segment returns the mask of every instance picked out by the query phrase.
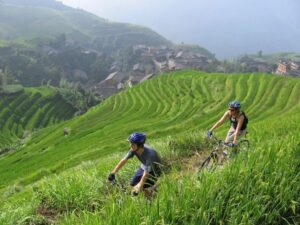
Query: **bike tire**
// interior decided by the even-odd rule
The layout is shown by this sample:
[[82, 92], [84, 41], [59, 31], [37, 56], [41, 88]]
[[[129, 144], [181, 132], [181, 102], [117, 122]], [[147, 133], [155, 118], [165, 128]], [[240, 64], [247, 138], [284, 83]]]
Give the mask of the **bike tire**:
[[210, 170], [214, 169], [217, 165], [219, 160], [219, 158], [217, 154], [216, 154], [213, 156], [211, 155], [205, 159], [201, 165], [201, 169], [207, 168], [206, 169]]

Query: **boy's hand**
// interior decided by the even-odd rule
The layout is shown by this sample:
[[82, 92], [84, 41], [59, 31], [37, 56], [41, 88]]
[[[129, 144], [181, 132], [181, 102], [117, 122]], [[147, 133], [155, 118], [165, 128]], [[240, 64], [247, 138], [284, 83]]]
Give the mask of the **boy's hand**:
[[213, 136], [213, 132], [212, 131], [208, 131], [207, 134], [208, 137], [212, 137]]
[[133, 187], [132, 194], [134, 195], [138, 195], [138, 192], [139, 194], [141, 187], [139, 182], [137, 185]]
[[110, 181], [114, 181], [115, 179], [115, 174], [114, 173], [110, 173], [108, 177], [109, 182]]

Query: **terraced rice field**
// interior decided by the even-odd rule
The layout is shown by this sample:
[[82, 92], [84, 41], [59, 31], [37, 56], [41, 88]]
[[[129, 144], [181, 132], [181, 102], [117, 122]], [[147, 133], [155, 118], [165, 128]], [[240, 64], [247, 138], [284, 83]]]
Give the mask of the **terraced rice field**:
[[[280, 224], [284, 221], [296, 225], [300, 207], [299, 184], [300, 180], [299, 169], [300, 124], [300, 79], [263, 74], [209, 74], [193, 71], [185, 71], [160, 76], [109, 98], [84, 115], [56, 125], [42, 129], [26, 141], [26, 146], [8, 157], [0, 158], [1, 192], [12, 198], [11, 202], [19, 202], [18, 217], [15, 211], [7, 210], [1, 221], [20, 221], [25, 217], [36, 218], [42, 215], [37, 212], [36, 207], [42, 207], [60, 212], [59, 224], [233, 224]], [[129, 148], [126, 139], [131, 132], [142, 131], [147, 133], [149, 143], [154, 145], [162, 155], [165, 162], [174, 157], [186, 156], [198, 145], [197, 151], [203, 151], [204, 142], [203, 137], [208, 129], [222, 116], [227, 107], [228, 102], [235, 99], [242, 102], [242, 107], [249, 119], [249, 136], [251, 147], [249, 153], [240, 156], [226, 167], [214, 173], [191, 173], [187, 171], [174, 171], [162, 178], [162, 182], [158, 196], [150, 205], [141, 197], [141, 204], [129, 197], [111, 195], [107, 196], [105, 180], [108, 173]], [[13, 187], [25, 188], [27, 197], [34, 198], [34, 205], [28, 208], [26, 203], [8, 192]], [[220, 137], [224, 136], [230, 124], [223, 126], [216, 134]], [[31, 189], [31, 184], [45, 176], [50, 177], [35, 184], [34, 190], [38, 190], [36, 195]], [[69, 127], [72, 131], [66, 139], [62, 134], [63, 127]], [[122, 174], [127, 178], [131, 175], [132, 171], [125, 170]], [[83, 163], [80, 167], [68, 169], [88, 160], [93, 162]], [[25, 196], [22, 191], [15, 196]], [[129, 168], [133, 169], [136, 165], [130, 164]], [[7, 209], [15, 203], [8, 203]]]
[[[27, 161], [28, 165], [26, 174], [34, 173], [41, 167], [51, 169], [73, 166], [85, 160], [90, 160], [119, 151], [125, 145], [124, 141], [129, 133], [140, 130], [146, 132], [150, 138], [161, 138], [170, 135], [183, 133], [187, 131], [206, 130], [210, 128], [213, 123], [219, 119], [226, 109], [228, 102], [234, 99], [240, 99], [250, 121], [250, 125], [270, 117], [280, 119], [299, 112], [300, 82], [296, 79], [287, 79], [276, 76], [256, 74], [246, 75], [215, 75], [189, 71], [177, 74], [164, 75], [144, 83], [125, 92], [120, 93], [108, 99], [100, 105], [93, 108], [86, 114], [55, 127], [47, 128], [36, 135], [27, 143], [25, 148], [9, 158], [21, 158], [24, 152], [28, 152], [28, 156], [42, 151], [43, 154], [30, 157]], [[1, 128], [4, 134], [9, 132], [20, 136], [25, 129], [44, 126], [65, 119], [71, 114], [72, 109], [67, 107], [62, 110], [60, 106], [64, 103], [56, 96], [52, 97], [51, 101], [41, 97], [41, 93], [37, 92], [30, 95], [26, 94], [20, 95], [12, 103], [8, 98], [1, 100], [1, 104], [6, 106], [1, 109]], [[73, 132], [66, 141], [62, 134], [63, 127], [70, 127]], [[35, 168], [30, 169], [32, 161], [36, 161], [36, 157], [41, 158]], [[20, 170], [15, 178], [25, 176]], [[8, 162], [0, 164], [10, 167], [12, 163]], [[13, 181], [11, 175], [8, 180]], [[3, 179], [0, 184], [4, 184]]]
[[0, 148], [11, 145], [18, 140], [26, 136], [25, 131], [30, 132], [36, 129], [52, 125], [71, 118], [75, 112], [75, 109], [64, 101], [55, 91], [49, 88], [41, 88], [37, 89], [31, 88], [33, 89], [25, 89], [25, 91], [20, 93], [9, 95], [2, 95], [0, 98]]

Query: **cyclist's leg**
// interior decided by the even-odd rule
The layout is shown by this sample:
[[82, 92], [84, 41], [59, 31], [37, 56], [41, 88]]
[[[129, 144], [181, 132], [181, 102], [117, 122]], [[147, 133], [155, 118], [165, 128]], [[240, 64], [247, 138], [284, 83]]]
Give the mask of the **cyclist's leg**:
[[[241, 137], [246, 135], [247, 131], [246, 129], [244, 130], [240, 130], [238, 134], [238, 139], [242, 138]], [[229, 138], [228, 137], [230, 143], [231, 142], [234, 140], [234, 135], [235, 129], [230, 130], [233, 131], [233, 132]], [[236, 154], [237, 152], [238, 154], [239, 149], [236, 147], [234, 147], [232, 151], [232, 153]]]
[[[227, 135], [226, 140], [225, 138], [225, 143], [233, 142], [234, 138], [234, 134], [236, 130], [232, 127], [231, 127], [228, 132]], [[239, 131], [238, 138], [239, 138], [247, 133], [247, 132], [246, 128], [245, 130], [241, 130]]]
[[226, 143], [232, 142], [234, 140], [234, 136], [235, 130], [233, 127], [229, 127], [231, 128], [229, 129], [226, 137], [225, 142]]
[[[243, 136], [245, 136], [247, 132], [246, 129], [244, 130], [239, 131], [238, 138], [239, 139]], [[239, 146], [238, 148], [236, 147], [235, 146], [233, 153], [238, 153], [239, 151]], [[240, 146], [240, 143], [239, 144]]]
[[135, 173], [133, 177], [131, 178], [130, 182], [130, 186], [134, 186], [138, 184], [140, 181], [144, 173], [144, 170], [141, 168], [139, 168]]
[[152, 171], [151, 171], [148, 176], [143, 187], [143, 190], [146, 198], [151, 198], [156, 191], [157, 191], [156, 188], [156, 184], [157, 180], [160, 175], [161, 174], [155, 173]]

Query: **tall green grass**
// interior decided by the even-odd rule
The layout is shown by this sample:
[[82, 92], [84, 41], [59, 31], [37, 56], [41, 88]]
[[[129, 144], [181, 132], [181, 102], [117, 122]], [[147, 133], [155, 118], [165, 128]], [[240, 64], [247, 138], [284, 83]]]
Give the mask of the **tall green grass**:
[[[33, 187], [33, 201], [40, 203], [34, 206], [38, 209], [42, 207], [47, 212], [55, 212], [59, 224], [187, 224], [290, 224], [295, 224], [299, 213], [300, 206], [299, 185], [300, 180], [299, 167], [299, 135], [285, 139], [283, 135], [279, 135], [277, 140], [256, 143], [248, 152], [241, 153], [236, 158], [214, 172], [204, 171], [193, 173], [182, 170], [175, 165], [161, 179], [157, 194], [153, 199], [148, 200], [142, 196], [136, 198], [124, 193], [120, 189], [110, 186], [106, 181], [106, 176], [113, 166], [122, 156], [121, 154], [102, 159], [97, 163], [85, 163], [79, 167], [67, 171], [59, 176], [52, 176], [40, 182]], [[180, 163], [180, 158], [185, 154], [188, 140], [195, 140], [195, 133], [186, 133], [185, 135], [174, 139], [169, 138], [167, 142], [160, 140], [153, 143], [156, 148], [160, 149], [164, 160], [178, 159], [172, 163]], [[48, 221], [47, 216], [38, 214], [34, 209], [27, 211], [23, 204], [17, 208], [25, 218], [31, 218], [31, 221]], [[129, 179], [138, 164], [133, 161], [121, 171], [117, 178]], [[204, 143], [201, 137], [196, 142]]]
[[188, 174], [176, 171], [163, 177], [159, 188], [159, 192], [155, 199], [148, 201], [143, 196], [136, 199], [129, 196], [118, 196], [108, 197], [102, 209], [96, 212], [90, 211], [85, 211], [67, 216], [62, 220], [61, 224], [133, 224], [296, 224], [299, 219], [300, 200], [299, 195], [300, 174], [296, 166], [300, 164], [295, 154], [297, 143], [294, 139], [293, 143], [288, 142], [286, 148], [275, 145], [259, 147], [248, 154], [242, 154], [234, 161], [229, 164], [224, 168], [218, 170], [213, 173], [206, 172], [195, 174]]

